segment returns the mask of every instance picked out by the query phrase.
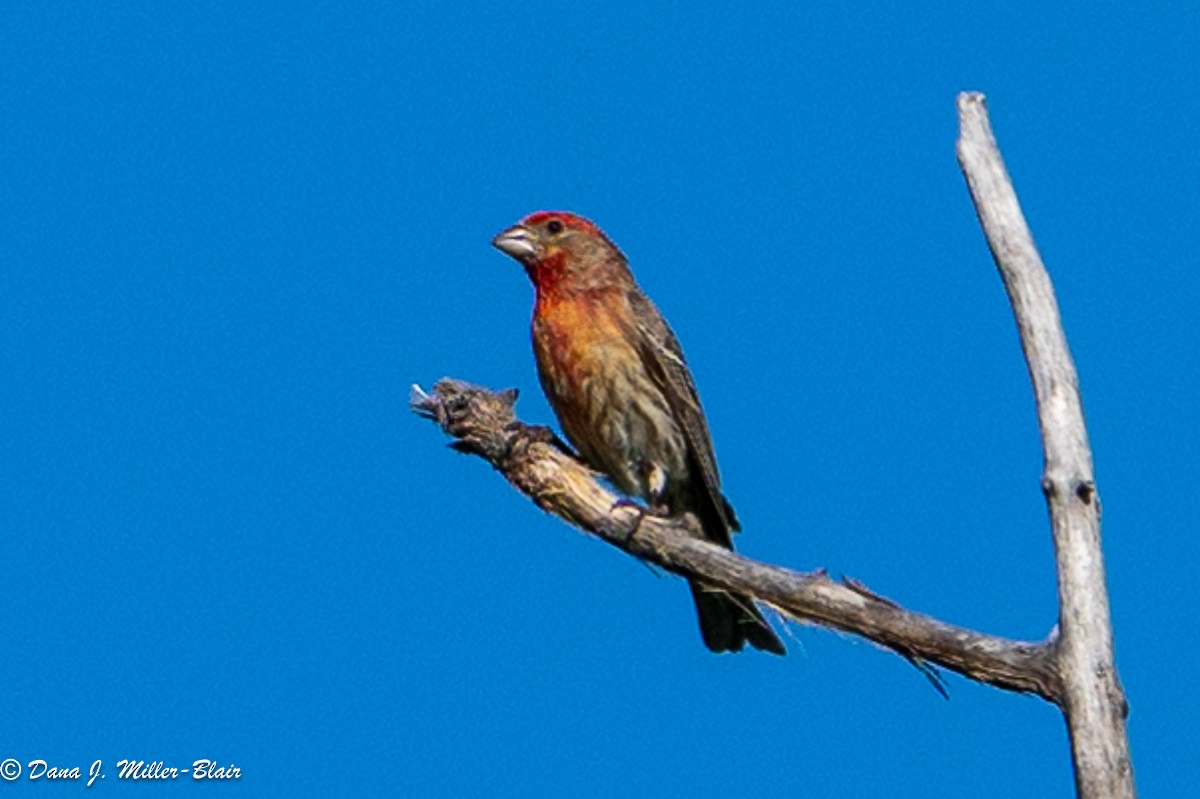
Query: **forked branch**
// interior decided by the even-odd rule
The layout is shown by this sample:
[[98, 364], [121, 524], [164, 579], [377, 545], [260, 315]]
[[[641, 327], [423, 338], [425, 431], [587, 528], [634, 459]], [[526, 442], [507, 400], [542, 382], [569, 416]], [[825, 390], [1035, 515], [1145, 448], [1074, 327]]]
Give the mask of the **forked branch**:
[[991, 129], [983, 94], [968, 92], [958, 95], [960, 134], [957, 148], [959, 161], [995, 262], [1010, 299], [1035, 395], [1044, 454], [1042, 485], [1049, 508], [1055, 548], [1060, 607], [1057, 664], [1063, 683], [1062, 709], [1070, 731], [1077, 792], [1082, 799], [1124, 799], [1135, 795], [1125, 719], [1128, 710], [1115, 666], [1109, 605], [1100, 537], [1100, 508], [1076, 370], [1069, 350], [1051, 280], [1035, 246]]
[[1035, 395], [1045, 458], [1042, 486], [1049, 507], [1056, 556], [1060, 603], [1059, 626], [1049, 641], [1039, 643], [1015, 641], [960, 628], [903, 608], [851, 580], [834, 581], [822, 570], [804, 573], [755, 561], [702, 540], [694, 517], [643, 517], [596, 481], [596, 475], [569, 455], [548, 429], [521, 424], [514, 415], [515, 391], [495, 392], [454, 380], [441, 380], [430, 395], [415, 388], [412, 409], [436, 421], [454, 440], [453, 448], [483, 457], [542, 509], [662, 568], [768, 604], [792, 618], [861, 636], [916, 662], [926, 661], [1003, 689], [1036, 694], [1060, 707], [1069, 727], [1077, 790], [1080, 799], [1131, 799], [1134, 789], [1125, 720], [1127, 708], [1116, 670], [1100, 536], [1100, 509], [1075, 367], [1070, 355], [1051, 281], [1033, 242], [996, 144], [981, 93], [962, 93], [958, 100], [960, 127], [957, 154], [986, 237], [1011, 302]]

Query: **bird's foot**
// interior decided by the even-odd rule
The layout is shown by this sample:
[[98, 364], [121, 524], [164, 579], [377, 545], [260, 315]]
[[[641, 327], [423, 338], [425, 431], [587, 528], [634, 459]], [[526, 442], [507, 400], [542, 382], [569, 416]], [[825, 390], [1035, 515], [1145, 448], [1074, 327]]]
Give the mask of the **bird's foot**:
[[611, 507], [610, 512], [622, 508], [630, 508], [636, 511], [636, 515], [633, 519], [631, 524], [627, 525], [621, 532], [622, 543], [627, 546], [631, 543], [639, 531], [647, 512], [647, 508], [628, 498], [620, 497]]
[[623, 542], [627, 545], [632, 542], [639, 531], [644, 520], [648, 515], [662, 518], [666, 518], [669, 514], [666, 508], [653, 505], [648, 506], [640, 504], [633, 500], [626, 497], [621, 497], [613, 504], [611, 510], [616, 510], [620, 508], [631, 508], [638, 512], [633, 522], [622, 535]]

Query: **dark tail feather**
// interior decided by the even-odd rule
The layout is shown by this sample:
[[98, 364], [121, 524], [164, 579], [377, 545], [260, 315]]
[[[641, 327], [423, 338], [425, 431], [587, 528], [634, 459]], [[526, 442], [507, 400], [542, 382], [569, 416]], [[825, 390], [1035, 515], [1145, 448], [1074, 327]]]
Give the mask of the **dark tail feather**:
[[701, 631], [705, 645], [713, 652], [740, 651], [747, 642], [756, 649], [779, 655], [787, 654], [785, 647], [751, 600], [747, 597], [708, 587], [694, 581], [689, 581], [696, 607]]

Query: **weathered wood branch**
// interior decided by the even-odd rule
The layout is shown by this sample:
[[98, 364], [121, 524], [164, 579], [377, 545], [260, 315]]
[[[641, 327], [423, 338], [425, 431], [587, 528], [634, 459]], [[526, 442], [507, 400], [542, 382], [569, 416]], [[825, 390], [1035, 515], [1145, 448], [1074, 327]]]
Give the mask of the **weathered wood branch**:
[[960, 132], [957, 148], [958, 158], [990, 248], [1012, 305], [1035, 395], [1044, 453], [1042, 487], [1048, 504], [1056, 556], [1060, 608], [1056, 659], [1063, 686], [1062, 708], [1070, 734], [1077, 792], [1082, 799], [1132, 797], [1135, 793], [1125, 720], [1128, 710], [1115, 666], [1111, 623], [1100, 535], [1100, 508], [1076, 370], [1070, 354], [1051, 280], [1036, 248], [992, 132], [983, 95], [969, 91], [958, 96]]
[[1003, 689], [1035, 694], [1057, 704], [1063, 698], [1051, 644], [1010, 640], [957, 627], [900, 607], [852, 580], [834, 581], [822, 570], [803, 573], [753, 560], [702, 540], [695, 519], [689, 515], [670, 519], [647, 515], [640, 522], [637, 509], [617, 503], [619, 498], [599, 482], [596, 475], [562, 449], [548, 429], [519, 423], [513, 409], [516, 391], [494, 392], [456, 380], [444, 379], [428, 394], [414, 387], [412, 409], [437, 422], [454, 440], [454, 449], [483, 457], [539, 507], [629, 553], [677, 574], [699, 578], [708, 584], [757, 599], [798, 620], [856, 634], [909, 658], [923, 660]]
[[1060, 606], [1059, 623], [1048, 642], [1015, 641], [960, 628], [903, 608], [851, 580], [833, 581], [823, 570], [802, 573], [752, 560], [702, 540], [694, 517], [660, 518], [624, 505], [545, 428], [520, 423], [514, 415], [515, 391], [494, 392], [454, 380], [440, 380], [431, 396], [415, 388], [412, 409], [436, 421], [454, 439], [453, 448], [483, 457], [542, 509], [664, 569], [761, 601], [796, 619], [859, 635], [916, 662], [926, 661], [1003, 689], [1036, 694], [1059, 706], [1069, 726], [1077, 794], [1082, 799], [1129, 799], [1135, 793], [1125, 720], [1128, 710], [1115, 666], [1112, 631], [1100, 536], [1100, 507], [1075, 367], [1068, 347], [1051, 281], [1036, 249], [996, 143], [981, 93], [962, 93], [958, 101], [960, 127], [957, 154], [989, 246], [1010, 299], [1034, 391], [1045, 459], [1042, 486], [1048, 504], [1056, 556]]

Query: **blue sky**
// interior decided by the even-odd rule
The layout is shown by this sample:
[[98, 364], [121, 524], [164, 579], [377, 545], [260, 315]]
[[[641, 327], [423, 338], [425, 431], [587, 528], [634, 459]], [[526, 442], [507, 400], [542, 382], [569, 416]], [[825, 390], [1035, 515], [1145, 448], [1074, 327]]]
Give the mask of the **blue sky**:
[[533, 291], [519, 268], [488, 245], [493, 234], [535, 208], [567, 208], [594, 218], [621, 247], [682, 340], [708, 411], [726, 488], [745, 526], [739, 549], [772, 562], [851, 575], [907, 606], [992, 633], [1041, 639], [1055, 620], [1055, 590], [1033, 403], [1009, 310], [954, 159], [956, 92], [985, 91], [1004, 154], [1056, 287], [1080, 375], [1097, 465], [1116, 634], [1139, 787], [1146, 796], [1180, 795], [1195, 784], [1192, 587], [1197, 568], [1197, 292], [1197, 10], [1166, 3], [892, 7], [869, 4], [657, 4], [628, 11], [596, 4], [245, 4], [36, 4], [0, 13], [0, 315], [1, 528], [4, 532], [1, 758], [105, 769], [101, 794], [132, 790], [115, 777], [119, 759], [237, 764], [250, 794], [548, 795], [1066, 796], [1072, 788], [1065, 727], [1051, 706], [951, 677], [948, 703], [900, 659], [847, 636], [789, 625], [789, 657], [710, 655], [700, 643], [685, 586], [541, 514], [481, 462], [448, 452], [437, 429], [407, 412], [408, 386], [448, 375], [523, 391], [518, 411], [531, 423], [553, 420], [537, 386], [526, 330]]

